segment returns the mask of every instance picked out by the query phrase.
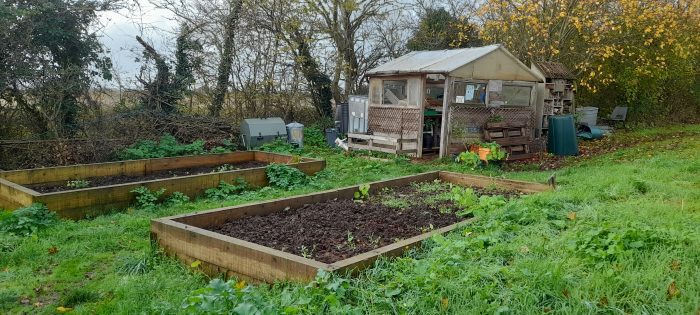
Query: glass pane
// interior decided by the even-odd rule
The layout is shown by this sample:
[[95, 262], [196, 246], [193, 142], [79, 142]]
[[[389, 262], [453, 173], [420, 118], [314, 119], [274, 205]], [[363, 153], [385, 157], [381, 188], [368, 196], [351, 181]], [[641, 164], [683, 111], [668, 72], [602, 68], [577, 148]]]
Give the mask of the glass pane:
[[455, 96], [452, 101], [456, 103], [475, 104], [485, 104], [486, 94], [486, 84], [482, 83], [468, 82], [455, 82], [453, 92]]
[[530, 106], [531, 91], [531, 87], [527, 86], [520, 86], [506, 85], [504, 84], [501, 92], [490, 92], [489, 97], [489, 101], [491, 105], [519, 106]]
[[383, 83], [383, 105], [400, 105], [407, 106], [407, 80], [384, 80]]

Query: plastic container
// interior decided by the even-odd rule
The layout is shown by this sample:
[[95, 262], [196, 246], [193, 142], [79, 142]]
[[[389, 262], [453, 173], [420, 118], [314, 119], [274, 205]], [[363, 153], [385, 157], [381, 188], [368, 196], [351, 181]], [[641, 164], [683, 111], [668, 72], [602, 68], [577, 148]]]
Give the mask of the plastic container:
[[338, 137], [338, 130], [334, 128], [327, 128], [329, 129], [325, 129], [325, 134], [327, 145], [331, 147], [335, 147], [338, 145], [334, 142]]
[[576, 134], [576, 130], [574, 124], [574, 120], [572, 115], [549, 116], [549, 129], [548, 136], [547, 151], [558, 156], [563, 156], [578, 155], [578, 147]]
[[579, 124], [590, 126], [594, 126], [597, 125], [597, 121], [598, 109], [597, 107], [583, 107], [576, 110], [579, 117], [578, 120]]
[[287, 133], [287, 141], [291, 144], [293, 144], [300, 148], [303, 148], [303, 131], [304, 125], [296, 122], [291, 123], [286, 125]]

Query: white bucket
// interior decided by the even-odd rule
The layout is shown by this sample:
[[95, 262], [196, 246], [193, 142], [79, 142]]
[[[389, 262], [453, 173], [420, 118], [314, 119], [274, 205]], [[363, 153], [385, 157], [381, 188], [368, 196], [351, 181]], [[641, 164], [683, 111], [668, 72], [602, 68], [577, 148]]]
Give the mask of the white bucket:
[[578, 123], [589, 126], [596, 126], [597, 124], [597, 120], [598, 108], [596, 107], [583, 107], [581, 108], [577, 108]]

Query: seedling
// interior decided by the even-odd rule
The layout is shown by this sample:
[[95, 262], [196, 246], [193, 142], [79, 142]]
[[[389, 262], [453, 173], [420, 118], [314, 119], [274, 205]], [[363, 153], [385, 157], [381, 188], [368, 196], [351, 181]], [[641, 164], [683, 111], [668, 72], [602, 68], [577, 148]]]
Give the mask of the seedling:
[[231, 171], [239, 169], [239, 168], [229, 164], [224, 164], [215, 168], [212, 172], [212, 173], [223, 172]]
[[316, 246], [314, 245], [309, 249], [307, 246], [303, 245], [300, 248], [302, 258], [303, 257], [309, 259], [313, 258], [314, 253]]
[[363, 200], [367, 200], [369, 197], [370, 184], [363, 184], [361, 185], [360, 185], [358, 190], [354, 194], [354, 199], [357, 201], [361, 202]]
[[82, 179], [80, 180], [68, 180], [66, 186], [69, 188], [76, 189], [80, 189], [89, 187], [90, 183], [90, 181]]

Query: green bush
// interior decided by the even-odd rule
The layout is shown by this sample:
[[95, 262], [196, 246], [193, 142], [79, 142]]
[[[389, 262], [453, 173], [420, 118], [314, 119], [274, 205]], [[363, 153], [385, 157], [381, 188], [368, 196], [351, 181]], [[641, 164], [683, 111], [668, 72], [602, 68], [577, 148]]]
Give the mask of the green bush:
[[208, 198], [218, 200], [226, 200], [243, 192], [250, 188], [248, 184], [241, 178], [237, 178], [235, 184], [230, 184], [224, 181], [220, 181], [220, 184], [215, 188], [206, 189], [205, 194]]
[[202, 154], [206, 152], [204, 148], [204, 140], [197, 140], [190, 144], [180, 144], [175, 137], [169, 134], [165, 134], [161, 138], [159, 142], [148, 140], [144, 140], [140, 141], [128, 148], [118, 153], [119, 160], [125, 160], [168, 157], [188, 155]]
[[48, 210], [48, 209], [44, 204], [35, 203], [28, 207], [21, 208], [16, 210], [0, 221], [0, 230], [11, 234], [24, 236], [36, 233], [39, 230], [51, 226], [57, 222], [57, 217], [55, 213]]
[[324, 130], [314, 127], [304, 128], [304, 146], [323, 147], [327, 147], [325, 135]]
[[300, 187], [309, 183], [309, 179], [307, 175], [298, 169], [284, 164], [272, 164], [266, 167], [266, 173], [270, 184], [273, 186], [284, 189], [291, 190], [295, 188]]
[[157, 191], [152, 191], [144, 186], [140, 186], [130, 191], [136, 195], [136, 206], [141, 209], [148, 210], [154, 210], [158, 204], [159, 200], [166, 190], [165, 188], [162, 188]]

